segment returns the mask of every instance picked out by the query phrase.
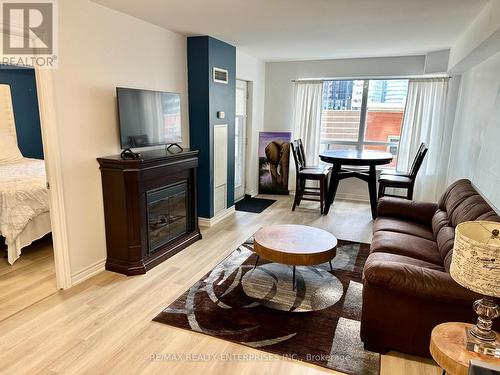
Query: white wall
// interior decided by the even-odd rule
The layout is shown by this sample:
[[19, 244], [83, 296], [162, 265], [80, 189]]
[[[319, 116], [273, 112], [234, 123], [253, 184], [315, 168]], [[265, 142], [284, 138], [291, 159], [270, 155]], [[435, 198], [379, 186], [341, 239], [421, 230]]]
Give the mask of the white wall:
[[450, 72], [456, 73], [465, 71], [493, 56], [498, 52], [500, 44], [500, 0], [490, 0], [490, 1], [460, 36], [451, 48], [448, 68]]
[[245, 193], [252, 195], [257, 194], [258, 190], [258, 140], [259, 132], [263, 130], [264, 124], [264, 106], [266, 70], [266, 64], [262, 61], [236, 49], [236, 77], [241, 80], [248, 81], [249, 103], [249, 110], [247, 116], [247, 135], [246, 182]]
[[425, 74], [445, 73], [448, 69], [448, 65], [450, 52], [450, 49], [444, 49], [446, 50], [433, 51], [426, 54], [425, 65], [425, 69], [424, 67]]
[[[377, 77], [406, 76], [424, 74], [425, 64], [425, 56], [411, 56], [407, 57], [392, 57], [309, 61], [279, 62], [266, 63], [266, 83], [264, 131], [292, 131], [293, 84], [291, 80], [308, 78]], [[357, 179], [348, 179], [340, 183], [338, 193], [342, 197], [369, 201], [367, 184]], [[290, 190], [295, 188], [295, 177], [294, 168], [292, 168], [289, 184]]]
[[498, 154], [500, 146], [500, 50], [497, 54], [469, 70], [463, 74], [461, 88], [454, 129], [448, 176], [449, 182], [462, 178], [469, 178], [493, 205], [500, 209], [500, 164]]
[[54, 71], [55, 98], [61, 150], [63, 177], [64, 201], [67, 215], [68, 237], [71, 269], [73, 276], [106, 258], [104, 219], [100, 174], [96, 157], [120, 153], [116, 110], [115, 87], [120, 86], [181, 92], [184, 145], [188, 144], [186, 38], [139, 20], [85, 0], [59, 1], [60, 35], [59, 68]]

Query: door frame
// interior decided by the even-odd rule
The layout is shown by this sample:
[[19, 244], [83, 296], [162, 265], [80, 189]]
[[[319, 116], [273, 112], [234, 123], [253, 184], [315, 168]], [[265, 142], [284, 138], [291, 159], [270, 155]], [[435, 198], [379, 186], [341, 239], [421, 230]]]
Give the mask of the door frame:
[[[249, 90], [250, 82], [246, 80], [237, 78], [236, 81], [236, 90], [238, 90], [238, 82], [245, 82], [245, 91], [246, 95], [245, 102], [245, 116], [237, 115], [236, 114], [235, 118], [239, 117], [243, 117], [243, 127], [242, 131], [240, 135], [243, 139], [242, 166], [242, 176], [243, 183], [242, 189], [243, 193], [240, 197], [239, 200], [243, 199], [247, 192], [248, 181], [247, 180], [247, 173], [246, 169], [248, 161], [248, 138], [249, 114]], [[235, 127], [236, 125], [236, 119], [235, 121]], [[235, 196], [235, 202], [236, 200], [236, 194]]]
[[[236, 115], [236, 119], [241, 118], [243, 122], [241, 131], [240, 138], [243, 138], [243, 149], [241, 154], [242, 162], [242, 167], [241, 174], [242, 184], [237, 188], [242, 190], [242, 194], [237, 196], [236, 193], [237, 187], [235, 182], [235, 193], [234, 197], [236, 202], [244, 198], [246, 193], [246, 169], [247, 149], [247, 139], [246, 128], [247, 116]], [[235, 120], [235, 127], [237, 126]], [[234, 148], [238, 147], [236, 144]]]
[[[64, 203], [63, 181], [58, 127], [55, 107], [55, 93], [53, 81], [53, 69], [34, 67], [40, 119], [44, 157], [47, 179], [49, 186], [49, 202], [51, 222], [56, 280], [58, 289], [66, 289], [72, 287], [70, 261], [67, 231], [66, 213]], [[27, 39], [22, 29], [11, 26], [7, 27], [0, 22], [0, 38], [5, 34]]]
[[52, 231], [57, 288], [62, 289], [70, 288], [72, 284], [66, 216], [64, 201], [62, 168], [61, 163], [58, 130], [55, 107], [55, 101], [52, 71], [47, 69], [35, 69], [36, 80], [42, 133], [42, 138], [48, 182], [50, 187], [50, 211]]

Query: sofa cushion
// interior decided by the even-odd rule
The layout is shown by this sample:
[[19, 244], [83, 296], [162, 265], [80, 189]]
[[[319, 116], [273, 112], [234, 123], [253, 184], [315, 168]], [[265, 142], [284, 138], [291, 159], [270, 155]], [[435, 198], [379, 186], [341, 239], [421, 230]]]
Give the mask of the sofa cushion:
[[400, 219], [395, 218], [381, 217], [376, 220], [373, 226], [373, 232], [381, 231], [385, 231], [401, 233], [409, 234], [413, 235], [430, 240], [434, 240], [434, 235], [430, 227], [423, 224], [416, 223]]
[[444, 272], [443, 266], [406, 256], [395, 254], [387, 253], [374, 253], [369, 255], [365, 264], [372, 265], [377, 262], [385, 264], [392, 262], [401, 263], [401, 264], [417, 266], [423, 268], [431, 269], [439, 271]]
[[374, 253], [368, 257], [364, 267], [363, 277], [364, 283], [368, 283], [390, 291], [424, 299], [432, 300], [441, 303], [453, 303], [467, 305], [471, 305], [474, 300], [480, 298], [479, 295], [462, 287], [454, 281], [448, 273], [444, 272], [443, 268], [431, 264], [427, 262], [417, 261], [413, 259], [392, 254]]
[[500, 221], [500, 218], [491, 207], [477, 191], [472, 185], [471, 181], [465, 179], [457, 181], [448, 188], [440, 200], [438, 205], [441, 210], [446, 211], [449, 219], [449, 224], [454, 227], [463, 222], [477, 220]]
[[447, 212], [440, 209], [434, 214], [434, 215], [431, 223], [434, 236], [434, 238], [437, 238], [437, 236], [440, 230], [445, 226], [449, 225], [449, 221], [448, 217]]
[[415, 258], [438, 265], [443, 265], [442, 259], [438, 251], [436, 242], [419, 237], [403, 233], [384, 231], [379, 231], [374, 234], [370, 250], [371, 253], [376, 253], [380, 252], [400, 255]]
[[451, 264], [453, 255], [453, 251], [449, 251], [446, 255], [443, 261], [446, 273], [450, 273]]
[[482, 220], [493, 221], [500, 221], [500, 218], [491, 207], [472, 185], [471, 180], [463, 179], [455, 182], [448, 188], [441, 198], [438, 204], [439, 208], [432, 218], [432, 229], [437, 242], [438, 249], [446, 270], [448, 273], [451, 263], [455, 232], [455, 227], [459, 224], [466, 221]]
[[439, 209], [446, 211], [450, 215], [456, 207], [465, 199], [470, 196], [478, 194], [476, 191], [471, 189], [471, 182], [466, 179], [462, 179], [455, 182], [448, 187], [445, 192], [441, 197], [438, 203]]
[[383, 197], [378, 201], [377, 212], [377, 218], [386, 217], [397, 218], [402, 220], [420, 223], [425, 225], [429, 225], [439, 206], [435, 203], [412, 201], [404, 199], [391, 197]]
[[468, 221], [480, 220], [493, 221], [499, 221], [500, 218], [495, 213], [487, 202], [478, 194], [477, 195], [471, 196], [463, 200], [449, 216], [450, 220], [450, 224], [454, 227], [461, 223]]
[[[455, 228], [448, 226], [444, 226], [439, 232], [437, 236], [437, 244], [439, 253], [443, 261], [444, 267], [448, 273], [450, 268], [451, 262], [451, 257], [454, 244], [455, 232]], [[444, 260], [448, 259], [448, 261]]]

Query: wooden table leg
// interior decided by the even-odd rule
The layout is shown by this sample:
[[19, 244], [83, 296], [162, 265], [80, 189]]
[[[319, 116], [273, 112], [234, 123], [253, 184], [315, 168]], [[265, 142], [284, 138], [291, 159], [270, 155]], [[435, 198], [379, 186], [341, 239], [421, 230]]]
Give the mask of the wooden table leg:
[[372, 216], [374, 220], [377, 216], [377, 203], [378, 205], [377, 196], [377, 185], [376, 169], [375, 165], [371, 165], [369, 170], [368, 183], [370, 201]]
[[330, 183], [328, 184], [328, 188], [326, 202], [324, 210], [324, 215], [328, 215], [330, 207], [333, 202], [334, 201], [338, 186], [340, 179], [339, 177], [341, 169], [341, 165], [337, 163], [332, 165], [333, 166], [330, 179]]

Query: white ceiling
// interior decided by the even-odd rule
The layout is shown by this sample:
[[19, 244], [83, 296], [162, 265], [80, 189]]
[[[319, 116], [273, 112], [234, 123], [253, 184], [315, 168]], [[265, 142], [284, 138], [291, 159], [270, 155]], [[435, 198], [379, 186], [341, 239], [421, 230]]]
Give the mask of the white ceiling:
[[387, 56], [421, 54], [450, 47], [486, 4], [489, 0], [93, 0], [98, 3], [185, 35], [210, 35], [227, 42], [254, 56], [267, 61]]

